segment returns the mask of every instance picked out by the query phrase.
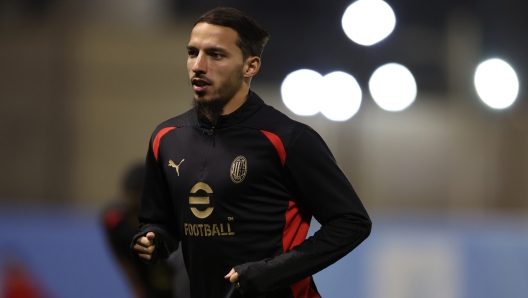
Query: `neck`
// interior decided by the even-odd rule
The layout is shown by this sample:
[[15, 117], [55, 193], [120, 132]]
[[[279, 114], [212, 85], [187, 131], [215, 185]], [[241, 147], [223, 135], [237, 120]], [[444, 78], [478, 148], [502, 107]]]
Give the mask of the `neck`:
[[240, 89], [231, 99], [228, 103], [224, 106], [222, 115], [227, 115], [232, 113], [242, 106], [245, 102], [247, 99], [249, 91], [249, 85], [244, 84], [243, 88]]

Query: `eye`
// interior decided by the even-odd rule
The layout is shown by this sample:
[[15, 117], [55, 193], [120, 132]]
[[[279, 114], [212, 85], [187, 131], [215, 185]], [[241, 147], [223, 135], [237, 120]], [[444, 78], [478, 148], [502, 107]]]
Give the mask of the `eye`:
[[197, 55], [197, 51], [195, 50], [188, 50], [188, 56], [194, 58], [192, 57], [196, 57]]
[[220, 59], [224, 57], [225, 56], [221, 53], [215, 52], [210, 55], [215, 59]]

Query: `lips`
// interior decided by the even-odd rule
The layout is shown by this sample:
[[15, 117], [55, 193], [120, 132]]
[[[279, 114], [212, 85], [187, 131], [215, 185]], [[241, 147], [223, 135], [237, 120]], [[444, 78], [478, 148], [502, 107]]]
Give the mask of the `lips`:
[[211, 84], [209, 81], [209, 80], [201, 78], [193, 78], [191, 81], [192, 87], [195, 92], [202, 92], [206, 90], [208, 86], [212, 85]]

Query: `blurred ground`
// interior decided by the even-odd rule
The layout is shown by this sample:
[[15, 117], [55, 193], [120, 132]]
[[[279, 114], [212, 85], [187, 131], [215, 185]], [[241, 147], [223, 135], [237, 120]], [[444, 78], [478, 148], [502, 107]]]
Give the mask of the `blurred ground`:
[[[447, 217], [432, 213], [392, 213], [372, 213], [374, 225], [372, 235], [350, 255], [313, 276], [323, 297], [342, 298], [407, 298], [411, 297], [444, 298], [494, 298], [498, 297], [523, 298], [528, 292], [528, 219], [495, 214], [469, 216], [465, 214]], [[0, 210], [0, 280], [0, 295], [5, 288], [7, 264], [15, 259], [40, 287], [50, 293], [50, 297], [107, 297], [120, 298], [131, 297], [128, 287], [114, 260], [108, 251], [97, 210], [56, 207], [39, 207], [3, 206]], [[310, 228], [310, 236], [320, 226], [315, 221]]]

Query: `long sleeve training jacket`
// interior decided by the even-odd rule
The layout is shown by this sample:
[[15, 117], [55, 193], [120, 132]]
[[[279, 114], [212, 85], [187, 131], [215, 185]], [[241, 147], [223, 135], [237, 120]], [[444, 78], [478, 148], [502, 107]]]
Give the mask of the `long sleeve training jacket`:
[[[196, 298], [237, 298], [244, 297], [295, 298], [320, 297], [311, 276], [344, 256], [357, 246], [370, 234], [371, 222], [360, 200], [321, 137], [309, 127], [293, 120], [266, 104], [251, 90], [246, 101], [236, 112], [221, 117], [215, 128], [199, 122], [195, 111], [191, 110], [159, 125], [153, 133], [147, 156], [145, 182], [139, 217], [142, 225], [134, 240], [150, 231], [156, 232], [154, 259], [167, 257], [181, 241], [184, 258], [191, 284], [191, 297]], [[224, 276], [234, 267], [238, 273], [242, 291], [237, 290]], [[321, 225], [321, 229], [312, 236], [305, 240], [312, 215]]]

